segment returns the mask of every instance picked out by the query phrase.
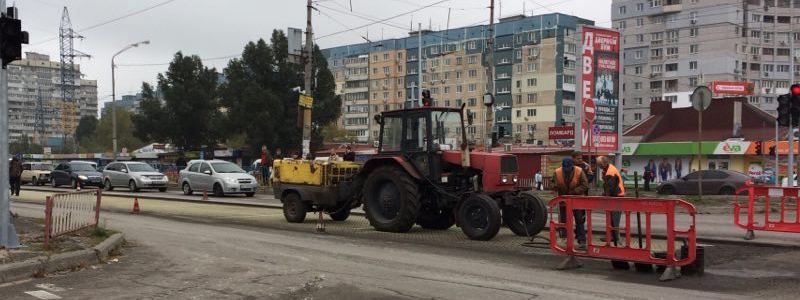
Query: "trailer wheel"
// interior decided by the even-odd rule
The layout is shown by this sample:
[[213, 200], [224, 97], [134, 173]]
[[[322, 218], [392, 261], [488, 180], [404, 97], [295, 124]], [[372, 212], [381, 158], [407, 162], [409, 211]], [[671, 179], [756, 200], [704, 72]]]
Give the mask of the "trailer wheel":
[[420, 204], [418, 186], [407, 173], [392, 166], [385, 166], [377, 169], [369, 174], [364, 188], [364, 208], [365, 214], [372, 227], [379, 231], [394, 232], [408, 232], [413, 226], [418, 214]]
[[416, 221], [416, 223], [425, 229], [438, 230], [445, 230], [451, 228], [455, 223], [455, 217], [451, 211], [447, 210], [438, 210], [434, 211], [421, 211]]
[[337, 221], [344, 221], [348, 219], [351, 213], [350, 209], [348, 208], [343, 208], [339, 210], [329, 214], [332, 220]]
[[543, 201], [534, 195], [527, 193], [520, 193], [517, 197], [515, 205], [511, 205], [505, 206], [502, 210], [504, 224], [514, 233], [519, 236], [534, 236], [541, 232], [546, 224], [547, 218], [547, 209]]
[[463, 201], [458, 211], [459, 225], [464, 233], [472, 240], [481, 240], [483, 241], [492, 239], [498, 232], [500, 228], [501, 222], [500, 208], [494, 199], [486, 195], [480, 194], [474, 194]]
[[289, 192], [282, 197], [283, 207], [283, 213], [286, 220], [291, 223], [300, 223], [304, 222], [307, 212], [307, 208], [305, 204], [297, 193], [293, 192]]

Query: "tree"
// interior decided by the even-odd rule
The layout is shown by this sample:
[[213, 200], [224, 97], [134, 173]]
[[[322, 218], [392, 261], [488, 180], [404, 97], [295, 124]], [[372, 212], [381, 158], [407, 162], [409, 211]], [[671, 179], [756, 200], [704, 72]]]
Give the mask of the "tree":
[[94, 133], [96, 129], [98, 122], [97, 118], [93, 116], [83, 116], [79, 121], [78, 125], [76, 129], [75, 136], [76, 140], [81, 141], [87, 137], [91, 137]]
[[142, 97], [139, 103], [139, 107], [138, 112], [131, 117], [134, 126], [133, 135], [143, 141], [148, 142], [160, 142], [166, 140], [167, 136], [162, 128], [166, 123], [167, 115], [162, 104], [161, 100], [157, 98], [151, 85], [146, 82], [142, 84]]
[[18, 140], [9, 144], [9, 155], [24, 154], [38, 154], [43, 153], [43, 147], [40, 145], [31, 142], [31, 138], [24, 133]]
[[[264, 144], [272, 149], [279, 147], [286, 149], [296, 149], [300, 147], [301, 131], [298, 125], [298, 93], [291, 90], [295, 87], [303, 87], [303, 67], [288, 60], [288, 40], [282, 31], [274, 30], [269, 45], [262, 39], [247, 44], [244, 48], [241, 58], [231, 60], [224, 71], [227, 81], [220, 86], [221, 105], [226, 109], [226, 115], [224, 127], [229, 135], [244, 134], [247, 143], [257, 148]], [[327, 69], [327, 62], [317, 47], [315, 51], [314, 73], [316, 85], [312, 87], [315, 100], [312, 115], [312, 136], [317, 142], [311, 145], [320, 145], [322, 139], [320, 132], [324, 125], [336, 120], [339, 115], [341, 103], [335, 93], [335, 84], [332, 73]]]
[[[108, 152], [113, 150], [113, 127], [111, 115], [111, 110], [107, 110], [103, 114], [94, 132], [91, 137], [81, 140], [81, 150], [91, 152]], [[123, 148], [127, 148], [132, 151], [141, 147], [145, 144], [133, 134], [134, 126], [132, 120], [132, 113], [127, 110], [121, 109], [116, 111], [117, 123], [117, 132], [118, 152]]]
[[348, 130], [338, 127], [337, 124], [332, 122], [324, 126], [321, 130], [320, 134], [323, 138], [323, 142], [328, 143], [353, 143], [357, 141], [357, 137], [349, 135]]
[[158, 74], [158, 88], [163, 94], [164, 104], [156, 103], [153, 96], [152, 88], [143, 84], [143, 94], [149, 93], [141, 111], [135, 119], [136, 136], [144, 140], [170, 142], [179, 148], [188, 149], [196, 149], [203, 145], [213, 146], [217, 140], [220, 133], [218, 129], [220, 120], [217, 97], [217, 86], [218, 74], [215, 69], [204, 67], [201, 60], [197, 55], [185, 56], [180, 52], [176, 52], [166, 74]]

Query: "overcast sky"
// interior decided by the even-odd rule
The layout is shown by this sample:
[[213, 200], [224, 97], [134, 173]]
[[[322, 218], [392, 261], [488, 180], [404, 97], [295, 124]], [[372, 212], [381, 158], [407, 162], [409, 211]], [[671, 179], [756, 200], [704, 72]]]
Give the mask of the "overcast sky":
[[[132, 49], [117, 57], [116, 87], [118, 100], [120, 95], [137, 93], [143, 81], [155, 83], [157, 74], [164, 71], [175, 52], [181, 51], [185, 54], [196, 54], [205, 59], [205, 63], [221, 71], [227, 64], [228, 57], [238, 55], [247, 41], [269, 37], [272, 30], [290, 27], [305, 28], [305, 0], [33, 0], [7, 0], [7, 5], [17, 4], [24, 29], [30, 33], [30, 45], [23, 46], [23, 52], [32, 51], [50, 55], [52, 60], [59, 60], [58, 30], [64, 5], [68, 7], [73, 27], [86, 39], [75, 41], [75, 49], [91, 55], [90, 59], [78, 60], [86, 79], [97, 79], [100, 102], [111, 101], [111, 82], [110, 59], [114, 53], [129, 44], [150, 39], [150, 45]], [[421, 22], [425, 28], [430, 23], [433, 30], [446, 28], [448, 11], [450, 9], [450, 28], [488, 23], [488, 0], [449, 0], [421, 10], [386, 21], [389, 25], [378, 24], [326, 37], [315, 41], [323, 48], [361, 42], [364, 35], [374, 40], [407, 36], [409, 24]], [[312, 14], [316, 37], [373, 23], [366, 19], [381, 20], [415, 10], [443, 0], [316, 0], [319, 11]], [[560, 12], [594, 20], [598, 26], [610, 26], [610, 0], [497, 0], [497, 15], [507, 16], [522, 13], [524, 5], [526, 15]], [[157, 7], [139, 13], [135, 13], [153, 6]]]

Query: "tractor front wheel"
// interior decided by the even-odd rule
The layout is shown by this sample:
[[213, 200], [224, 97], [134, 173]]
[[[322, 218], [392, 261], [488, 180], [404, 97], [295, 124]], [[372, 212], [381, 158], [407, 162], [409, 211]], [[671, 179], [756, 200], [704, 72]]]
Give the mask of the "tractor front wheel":
[[398, 168], [390, 166], [384, 166], [375, 170], [368, 175], [364, 191], [364, 208], [365, 214], [372, 227], [379, 231], [392, 232], [408, 232], [413, 226], [419, 212], [420, 203], [418, 186], [408, 174]]
[[487, 195], [479, 194], [474, 194], [463, 201], [458, 211], [459, 225], [464, 233], [472, 240], [483, 240], [481, 241], [491, 240], [498, 233], [501, 223], [501, 218], [500, 209], [496, 201]]
[[537, 197], [528, 193], [520, 193], [515, 200], [515, 204], [506, 206], [502, 209], [503, 215], [503, 222], [512, 232], [519, 236], [535, 236], [543, 229], [546, 224], [547, 218], [547, 209], [543, 201]]

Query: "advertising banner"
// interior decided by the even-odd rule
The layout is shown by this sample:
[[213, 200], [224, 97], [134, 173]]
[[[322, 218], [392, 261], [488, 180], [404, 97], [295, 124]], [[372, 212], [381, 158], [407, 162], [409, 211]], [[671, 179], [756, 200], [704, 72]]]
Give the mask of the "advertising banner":
[[618, 132], [618, 109], [620, 109], [620, 53], [620, 33], [613, 30], [587, 26], [582, 29], [582, 41], [581, 58], [582, 64], [581, 73], [582, 108], [581, 117], [583, 121], [581, 147], [582, 151], [597, 152], [614, 152], [619, 149]]
[[715, 96], [726, 95], [737, 95], [744, 96], [753, 95], [754, 87], [753, 83], [747, 82], [736, 82], [716, 81], [712, 81], [711, 88], [712, 91]]
[[573, 126], [556, 126], [548, 128], [548, 134], [549, 140], [556, 140], [575, 139], [575, 130]]

